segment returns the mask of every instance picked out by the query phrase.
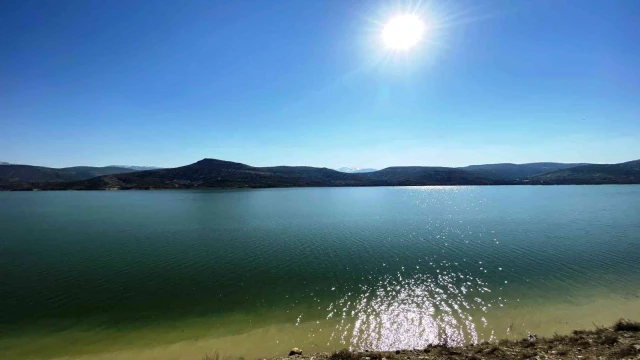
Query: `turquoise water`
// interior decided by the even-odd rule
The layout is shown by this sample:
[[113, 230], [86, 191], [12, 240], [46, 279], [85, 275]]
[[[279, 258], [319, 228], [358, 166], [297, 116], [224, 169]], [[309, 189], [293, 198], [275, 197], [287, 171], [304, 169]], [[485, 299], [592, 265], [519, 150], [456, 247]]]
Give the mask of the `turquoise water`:
[[[561, 330], [590, 325], [593, 317], [607, 321], [621, 316], [640, 317], [640, 186], [327, 188], [279, 189], [228, 191], [24, 192], [0, 193], [0, 350], [18, 359], [105, 354], [126, 358], [124, 350], [133, 351], [189, 341], [214, 342], [225, 337], [239, 354], [268, 356], [286, 351], [293, 344], [321, 350], [343, 347], [388, 349], [400, 347], [417, 347], [440, 341], [459, 343], [512, 335]], [[269, 340], [247, 349], [232, 340], [261, 329], [269, 329]]]

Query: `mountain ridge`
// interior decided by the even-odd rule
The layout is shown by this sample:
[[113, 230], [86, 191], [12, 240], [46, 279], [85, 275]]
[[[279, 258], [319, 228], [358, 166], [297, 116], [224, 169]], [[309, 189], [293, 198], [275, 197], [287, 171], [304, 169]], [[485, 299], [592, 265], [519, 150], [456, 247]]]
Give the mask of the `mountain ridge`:
[[[109, 167], [76, 167], [56, 169], [23, 165], [9, 165], [0, 167], [0, 190], [62, 190], [141, 189], [210, 188], [256, 188], [289, 187], [382, 186], [476, 185], [514, 185], [589, 184], [619, 184], [640, 183], [640, 160], [617, 164], [565, 164], [561, 163], [495, 164], [474, 165], [461, 168], [429, 166], [398, 166], [365, 173], [345, 173], [333, 169], [304, 166], [284, 166], [256, 167], [241, 163], [216, 159], [206, 158], [182, 167], [135, 171], [131, 169]], [[20, 177], [16, 171], [6, 176], [14, 168], [34, 170], [43, 176]], [[546, 170], [551, 168], [556, 170], [533, 174], [523, 179], [514, 177], [520, 174]], [[90, 177], [97, 171], [102, 172], [97, 176]]]
[[161, 167], [149, 166], [126, 165], [110, 165], [107, 167], [113, 167], [124, 168], [138, 171], [153, 170], [162, 169]]
[[564, 169], [533, 176], [529, 179], [532, 183], [537, 184], [553, 183], [556, 184], [636, 184], [640, 183], [640, 159], [622, 163], [614, 164], [591, 164]]
[[464, 167], [460, 167], [460, 169], [471, 171], [489, 178], [511, 180], [522, 180], [531, 176], [553, 171], [560, 170], [583, 165], [591, 165], [586, 163], [568, 163], [546, 162], [535, 162], [533, 163], [516, 164], [510, 163], [482, 164], [480, 165], [471, 165]]
[[103, 167], [78, 166], [62, 168], [51, 168], [38, 166], [6, 164], [0, 167], [0, 178], [6, 181], [29, 182], [49, 182], [68, 181], [83, 180], [100, 176], [123, 172], [132, 172], [137, 170], [109, 166]]

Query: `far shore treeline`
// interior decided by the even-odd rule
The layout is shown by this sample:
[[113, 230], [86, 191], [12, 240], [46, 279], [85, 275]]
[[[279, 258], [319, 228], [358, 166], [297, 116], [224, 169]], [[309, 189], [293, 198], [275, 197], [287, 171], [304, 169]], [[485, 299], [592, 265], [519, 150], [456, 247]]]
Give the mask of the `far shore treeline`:
[[462, 168], [417, 166], [392, 167], [365, 173], [348, 173], [326, 168], [298, 166], [255, 167], [240, 163], [213, 159], [204, 159], [195, 163], [180, 167], [139, 171], [133, 167], [121, 167], [117, 166], [99, 167], [78, 166], [59, 169], [26, 165], [0, 164], [0, 190], [10, 191], [27, 190], [114, 190], [147, 189], [208, 188], [247, 188], [302, 187], [375, 186], [478, 185], [539, 185], [640, 184], [640, 160], [631, 161], [617, 164], [572, 164], [547, 162], [523, 164], [499, 164], [473, 165]]

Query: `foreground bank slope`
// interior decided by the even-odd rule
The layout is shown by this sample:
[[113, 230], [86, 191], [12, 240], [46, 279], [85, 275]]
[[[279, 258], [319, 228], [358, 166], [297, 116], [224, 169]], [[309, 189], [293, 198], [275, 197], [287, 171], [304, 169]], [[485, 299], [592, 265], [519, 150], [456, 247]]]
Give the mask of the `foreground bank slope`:
[[[600, 360], [611, 359], [640, 359], [640, 323], [621, 319], [609, 328], [599, 327], [593, 330], [574, 330], [570, 335], [556, 335], [550, 338], [537, 338], [533, 336], [518, 341], [508, 340], [501, 340], [494, 343], [486, 343], [454, 347], [443, 344], [435, 346], [431, 345], [423, 349], [399, 350], [387, 352], [368, 351], [358, 352], [343, 350], [331, 354], [325, 353], [294, 355], [292, 350], [291, 356], [277, 358], [273, 360], [290, 360], [294, 358], [298, 360], [401, 360], [426, 360], [463, 359], [468, 360], [493, 359], [596, 359]], [[203, 360], [216, 360], [216, 353], [204, 355]]]

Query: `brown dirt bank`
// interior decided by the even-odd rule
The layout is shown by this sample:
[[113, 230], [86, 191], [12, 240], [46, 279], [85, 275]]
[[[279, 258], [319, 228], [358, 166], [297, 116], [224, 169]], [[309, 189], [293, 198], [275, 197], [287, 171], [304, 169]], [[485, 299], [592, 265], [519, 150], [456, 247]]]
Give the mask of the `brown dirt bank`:
[[[502, 340], [491, 343], [472, 344], [458, 347], [450, 347], [445, 344], [431, 345], [424, 349], [402, 350], [387, 352], [370, 351], [358, 352], [343, 350], [332, 353], [321, 353], [297, 355], [276, 358], [272, 360], [414, 360], [463, 359], [467, 360], [478, 359], [595, 359], [640, 359], [640, 323], [621, 319], [610, 327], [597, 327], [592, 330], [574, 330], [572, 334], [566, 335], [555, 335], [549, 338], [528, 338], [517, 341], [509, 340]], [[203, 360], [219, 360], [219, 356], [215, 354], [204, 355]]]

